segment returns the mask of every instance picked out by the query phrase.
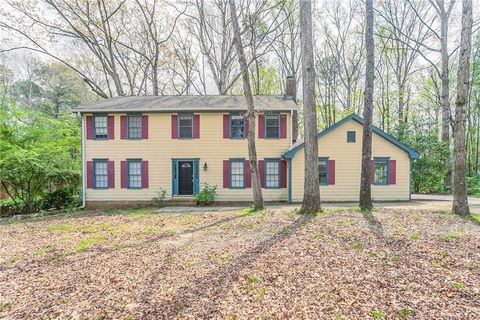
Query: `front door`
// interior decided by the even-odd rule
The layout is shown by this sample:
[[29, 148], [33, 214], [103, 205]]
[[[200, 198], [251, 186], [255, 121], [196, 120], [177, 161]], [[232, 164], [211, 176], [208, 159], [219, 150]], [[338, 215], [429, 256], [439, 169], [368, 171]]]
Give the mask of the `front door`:
[[178, 184], [179, 190], [179, 195], [193, 195], [193, 161], [180, 161], [178, 162], [179, 170], [179, 186]]

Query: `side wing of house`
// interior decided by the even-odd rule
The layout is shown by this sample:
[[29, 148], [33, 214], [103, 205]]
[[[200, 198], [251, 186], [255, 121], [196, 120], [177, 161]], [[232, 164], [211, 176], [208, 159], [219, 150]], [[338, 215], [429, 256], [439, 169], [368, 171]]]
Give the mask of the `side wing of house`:
[[[347, 121], [342, 121], [333, 128], [320, 135], [319, 140], [319, 147], [320, 191], [322, 201], [358, 201], [360, 187], [362, 140], [362, 124], [348, 116]], [[372, 197], [374, 201], [383, 201], [410, 200], [410, 154], [374, 131], [372, 143]], [[291, 174], [293, 178], [291, 182], [291, 201], [296, 202], [302, 201], [304, 188], [304, 149], [299, 147], [291, 161]], [[357, 115], [356, 119], [360, 119]]]
[[[173, 197], [191, 196], [198, 192], [204, 182], [217, 186], [217, 201], [249, 201], [253, 198], [249, 180], [247, 139], [237, 132], [247, 129], [242, 121], [235, 121], [235, 113], [225, 112], [176, 113], [163, 112], [137, 113], [131, 114], [115, 112], [106, 114], [94, 113], [83, 113], [82, 118], [85, 129], [85, 197], [88, 205], [98, 202], [107, 202], [111, 204], [152, 200], [160, 189], [166, 190], [167, 199]], [[281, 160], [281, 155], [291, 147], [291, 112], [274, 112], [271, 117], [261, 115], [257, 117], [255, 131], [258, 156], [264, 187], [264, 198], [268, 201], [287, 201], [286, 162]], [[266, 137], [268, 129], [272, 132], [275, 137]]]

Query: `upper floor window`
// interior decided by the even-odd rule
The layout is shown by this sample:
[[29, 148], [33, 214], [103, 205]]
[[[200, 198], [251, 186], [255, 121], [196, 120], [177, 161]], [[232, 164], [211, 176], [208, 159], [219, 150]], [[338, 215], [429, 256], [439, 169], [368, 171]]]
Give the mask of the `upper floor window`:
[[388, 184], [389, 172], [389, 159], [387, 158], [375, 158], [374, 161], [374, 184], [381, 185], [386, 185]]
[[245, 161], [243, 160], [230, 160], [230, 187], [233, 188], [244, 188], [245, 186], [245, 175], [244, 165]]
[[279, 138], [280, 128], [280, 116], [278, 115], [266, 115], [265, 118], [265, 122], [266, 132], [265, 137], [268, 138]]
[[107, 165], [108, 161], [106, 160], [94, 160], [94, 188], [108, 188], [108, 170]]
[[128, 138], [131, 139], [141, 139], [142, 137], [142, 116], [140, 115], [128, 115], [127, 122], [128, 134]]
[[347, 131], [347, 143], [355, 143], [356, 141], [356, 132], [354, 131]]
[[192, 138], [193, 136], [193, 115], [189, 114], [180, 114], [179, 117], [179, 138]]
[[327, 185], [328, 183], [328, 158], [319, 158], [318, 162], [319, 168], [319, 179], [320, 185]]
[[127, 170], [128, 174], [128, 188], [142, 188], [142, 161], [140, 160], [128, 160], [127, 162], [128, 166]]
[[230, 137], [233, 138], [244, 138], [245, 136], [245, 117], [241, 114], [232, 114], [230, 117]]
[[277, 160], [265, 160], [265, 187], [268, 188], [279, 188], [280, 186], [280, 168], [279, 161]]
[[94, 138], [97, 139], [107, 139], [108, 137], [108, 120], [107, 122], [108, 117], [105, 115], [95, 115], [94, 118]]

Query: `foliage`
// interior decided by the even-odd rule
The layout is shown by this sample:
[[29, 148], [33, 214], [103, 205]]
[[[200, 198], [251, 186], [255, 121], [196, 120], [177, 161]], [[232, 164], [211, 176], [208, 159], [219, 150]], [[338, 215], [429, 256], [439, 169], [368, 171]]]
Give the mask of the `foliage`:
[[[7, 189], [17, 209], [21, 209], [28, 213], [34, 212], [41, 208], [49, 189], [70, 188], [73, 195], [80, 185], [80, 139], [78, 121], [72, 114], [65, 114], [59, 119], [53, 119], [40, 113], [22, 109], [10, 103], [7, 108], [3, 109], [0, 114], [0, 147], [2, 154], [0, 161], [0, 179]], [[47, 201], [52, 202], [55, 195], [50, 195]], [[57, 199], [54, 205], [59, 205], [61, 201]], [[72, 198], [64, 199], [64, 203]]]
[[64, 188], [60, 188], [46, 194], [43, 200], [42, 209], [60, 209], [68, 207], [77, 206], [79, 205], [79, 199], [77, 190], [71, 187], [66, 187]]
[[209, 205], [213, 204], [217, 194], [216, 189], [217, 191], [217, 187], [216, 185], [214, 186], [207, 183], [203, 183], [201, 191], [199, 192], [195, 195], [195, 199], [197, 200], [197, 204], [204, 205]]
[[466, 178], [467, 184], [467, 190], [469, 195], [480, 197], [480, 176], [472, 176]]
[[166, 196], [167, 191], [163, 188], [160, 188], [158, 192], [157, 192], [155, 197], [153, 197], [152, 201], [158, 206], [163, 206], [164, 202], [165, 202]]

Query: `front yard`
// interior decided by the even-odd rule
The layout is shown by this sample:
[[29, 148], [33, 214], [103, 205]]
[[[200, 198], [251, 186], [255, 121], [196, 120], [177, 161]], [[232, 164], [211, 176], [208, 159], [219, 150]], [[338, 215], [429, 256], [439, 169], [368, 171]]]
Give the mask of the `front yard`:
[[478, 319], [480, 315], [480, 227], [477, 221], [462, 219], [445, 212], [404, 208], [379, 209], [371, 215], [364, 215], [352, 209], [327, 209], [326, 213], [315, 217], [298, 216], [289, 208], [253, 213], [246, 211], [171, 213], [157, 213], [154, 208], [67, 215], [0, 225], [0, 318], [15, 319], [168, 319], [176, 318], [214, 319]]

